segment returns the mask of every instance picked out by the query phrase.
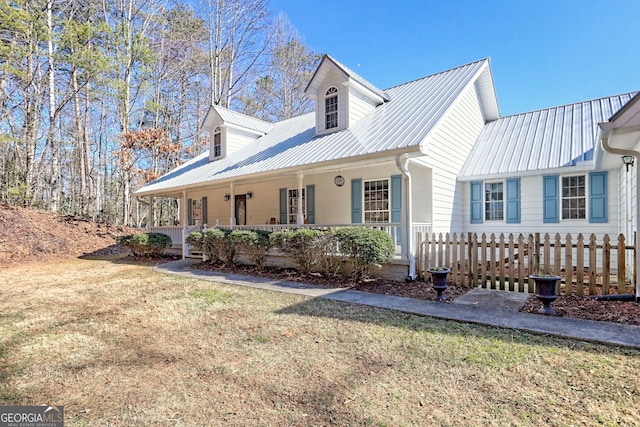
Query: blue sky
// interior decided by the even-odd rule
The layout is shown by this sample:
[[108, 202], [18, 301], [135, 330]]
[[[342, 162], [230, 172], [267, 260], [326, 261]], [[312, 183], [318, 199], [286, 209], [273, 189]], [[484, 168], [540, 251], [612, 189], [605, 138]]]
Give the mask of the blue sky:
[[272, 12], [284, 12], [310, 48], [319, 53], [328, 53], [377, 86], [383, 89], [484, 58], [490, 58], [501, 114], [507, 115], [633, 91], [640, 90], [640, 0], [467, 0], [463, 1], [447, 0], [270, 0]]

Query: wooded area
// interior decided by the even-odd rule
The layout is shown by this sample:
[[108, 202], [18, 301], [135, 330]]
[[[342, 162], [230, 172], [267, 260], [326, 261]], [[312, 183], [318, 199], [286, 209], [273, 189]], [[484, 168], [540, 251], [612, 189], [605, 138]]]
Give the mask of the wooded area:
[[312, 104], [302, 93], [320, 56], [307, 47], [284, 15], [273, 17], [267, 0], [199, 0], [170, 2], [166, 0], [108, 0], [101, 2], [86, 0], [0, 0], [0, 203], [45, 209], [111, 223], [137, 225], [139, 202], [130, 198], [133, 190], [205, 150], [209, 141], [197, 131], [211, 103], [271, 121], [289, 118], [311, 110]]

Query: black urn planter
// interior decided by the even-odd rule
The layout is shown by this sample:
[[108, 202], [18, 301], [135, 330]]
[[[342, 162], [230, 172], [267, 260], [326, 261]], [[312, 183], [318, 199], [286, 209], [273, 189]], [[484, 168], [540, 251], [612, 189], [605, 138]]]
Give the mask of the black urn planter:
[[536, 296], [542, 303], [543, 307], [538, 312], [542, 314], [554, 315], [557, 313], [551, 307], [551, 303], [557, 299], [556, 289], [557, 283], [561, 278], [560, 276], [544, 274], [540, 275], [531, 275], [530, 278], [534, 279]]
[[431, 274], [433, 288], [437, 291], [437, 295], [438, 301], [443, 302], [447, 299], [442, 293], [447, 289], [447, 277], [451, 270], [444, 268], [438, 268], [436, 269], [430, 269], [426, 270]]

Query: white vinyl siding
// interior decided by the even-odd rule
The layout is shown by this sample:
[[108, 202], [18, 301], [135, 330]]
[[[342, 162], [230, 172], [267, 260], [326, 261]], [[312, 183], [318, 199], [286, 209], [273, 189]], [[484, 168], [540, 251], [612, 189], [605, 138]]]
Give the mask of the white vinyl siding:
[[470, 86], [463, 93], [442, 122], [438, 124], [432, 137], [423, 144], [427, 150], [426, 164], [432, 169], [433, 191], [433, 232], [454, 232], [463, 230], [463, 209], [468, 209], [468, 200], [461, 197], [461, 191], [457, 191], [457, 176], [473, 145], [484, 125], [484, 120], [480, 107], [475, 86]]
[[600, 240], [606, 233], [612, 238], [619, 233], [618, 207], [619, 199], [613, 195], [619, 194], [618, 181], [618, 170], [608, 170], [607, 190], [609, 195], [607, 208], [609, 213], [608, 223], [589, 223], [588, 218], [580, 220], [561, 220], [557, 223], [543, 223], [543, 190], [542, 175], [528, 176], [521, 177], [521, 222], [516, 224], [508, 224], [502, 221], [491, 221], [480, 224], [470, 224], [470, 182], [463, 181], [461, 195], [465, 201], [463, 205], [465, 224], [463, 231], [489, 234], [512, 233], [518, 234], [523, 233], [549, 233], [553, 235], [560, 232], [563, 236], [570, 232], [575, 239], [579, 233], [595, 233]]
[[365, 96], [359, 91], [355, 90], [353, 87], [349, 87], [348, 98], [348, 106], [349, 126], [351, 126], [370, 113], [375, 109], [376, 105], [371, 99]]

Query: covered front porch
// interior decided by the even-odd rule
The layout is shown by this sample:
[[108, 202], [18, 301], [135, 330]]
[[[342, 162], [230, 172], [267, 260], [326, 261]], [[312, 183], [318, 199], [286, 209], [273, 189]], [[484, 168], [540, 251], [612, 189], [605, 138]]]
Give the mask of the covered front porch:
[[376, 228], [386, 231], [396, 243], [396, 259], [412, 265], [416, 252], [415, 236], [419, 233], [426, 235], [433, 233], [432, 180], [431, 169], [420, 164], [388, 156], [374, 163], [327, 166], [310, 170], [249, 177], [225, 182], [210, 182], [206, 185], [188, 187], [178, 193], [164, 194], [148, 194], [145, 198], [149, 213], [155, 214], [154, 204], [162, 198], [177, 201], [174, 218], [147, 217], [148, 230], [169, 235], [173, 242], [173, 250], [179, 250], [184, 258], [193, 255], [184, 238], [191, 232], [213, 227], [233, 229], [258, 229], [272, 231], [302, 227], [332, 229], [349, 226]]

